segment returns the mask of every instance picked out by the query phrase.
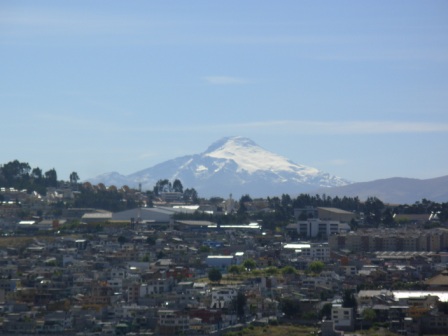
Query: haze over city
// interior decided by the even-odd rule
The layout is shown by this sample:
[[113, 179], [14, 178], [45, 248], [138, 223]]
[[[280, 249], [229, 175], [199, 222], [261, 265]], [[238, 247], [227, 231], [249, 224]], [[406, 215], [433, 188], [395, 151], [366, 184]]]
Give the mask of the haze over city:
[[110, 171], [129, 174], [175, 157], [202, 152], [212, 143], [222, 137], [238, 135], [250, 138], [266, 149], [294, 161], [354, 181], [365, 181], [396, 176], [426, 178], [447, 175], [448, 159], [446, 147], [448, 140], [448, 4], [444, 1], [341, 1], [337, 2], [287, 1], [274, 2], [244, 1], [190, 1], [186, 2], [112, 1], [1, 1], [0, 6], [0, 41], [1, 49], [0, 108], [2, 119], [2, 163], [17, 159], [46, 170], [55, 167], [60, 179], [67, 179], [72, 171], [76, 171], [82, 180]]

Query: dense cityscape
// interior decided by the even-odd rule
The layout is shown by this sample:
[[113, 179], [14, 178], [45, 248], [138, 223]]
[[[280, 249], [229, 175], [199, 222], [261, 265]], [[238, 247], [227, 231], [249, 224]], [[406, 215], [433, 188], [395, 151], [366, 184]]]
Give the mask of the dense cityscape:
[[254, 335], [258, 332], [301, 335], [353, 335], [365, 332], [374, 335], [442, 335], [448, 332], [448, 250], [447, 203], [436, 203], [425, 199], [414, 204], [386, 204], [374, 197], [364, 200], [303, 194], [296, 197], [284, 194], [280, 197], [252, 198], [247, 194], [238, 199], [216, 197], [204, 199], [192, 188], [184, 188], [181, 181], [161, 180], [149, 191], [79, 181], [78, 173], [73, 172], [68, 181], [58, 180], [56, 169], [43, 173], [23, 162], [13, 161], [1, 166], [0, 213], [1, 236], [0, 329], [3, 335]]
[[0, 103], [2, 146], [0, 153], [0, 335], [85, 336], [103, 335], [332, 336], [448, 336], [448, 0], [243, 1], [51, 0], [0, 1]]

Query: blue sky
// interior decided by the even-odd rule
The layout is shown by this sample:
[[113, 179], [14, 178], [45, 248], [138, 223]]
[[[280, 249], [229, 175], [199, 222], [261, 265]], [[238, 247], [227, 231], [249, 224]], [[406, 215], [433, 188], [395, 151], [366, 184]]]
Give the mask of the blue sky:
[[365, 181], [396, 176], [426, 178], [448, 175], [448, 1], [105, 1], [0, 1], [0, 106], [2, 137], [1, 164], [17, 159], [46, 170], [56, 168], [60, 179], [68, 179], [71, 172], [76, 171], [82, 180], [110, 171], [129, 174], [175, 157], [202, 152], [213, 142], [225, 136], [239, 135], [249, 137], [264, 148], [300, 163], [355, 181]]

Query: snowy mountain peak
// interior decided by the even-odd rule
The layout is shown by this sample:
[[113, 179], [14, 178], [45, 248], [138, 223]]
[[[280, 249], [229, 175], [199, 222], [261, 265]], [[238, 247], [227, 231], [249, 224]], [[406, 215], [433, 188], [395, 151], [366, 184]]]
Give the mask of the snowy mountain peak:
[[257, 171], [284, 172], [296, 172], [301, 171], [301, 174], [314, 175], [318, 173], [317, 169], [296, 164], [279, 155], [270, 152], [264, 149], [248, 138], [238, 136], [236, 137], [227, 137], [220, 140], [211, 145], [203, 155], [204, 156], [228, 160], [233, 160], [238, 166], [238, 171], [245, 171], [250, 174]]
[[204, 154], [213, 152], [221, 148], [224, 148], [229, 146], [234, 147], [258, 147], [258, 146], [255, 142], [248, 138], [240, 136], [228, 136], [230, 137], [225, 137], [215, 142], [211, 145], [208, 148], [204, 153]]
[[152, 189], [156, 182], [161, 179], [180, 179], [185, 187], [195, 188], [202, 197], [231, 194], [236, 195], [248, 194], [255, 196], [279, 195], [283, 193], [298, 193], [322, 187], [342, 186], [351, 183], [346, 180], [320, 171], [318, 169], [297, 164], [280, 155], [265, 150], [250, 139], [239, 136], [223, 138], [215, 142], [204, 152], [200, 154], [196, 154], [175, 158], [126, 176], [122, 176], [118, 174], [105, 174], [90, 181], [97, 183], [101, 182], [107, 185], [114, 184], [118, 186], [125, 184], [132, 187], [142, 183], [143, 189]]

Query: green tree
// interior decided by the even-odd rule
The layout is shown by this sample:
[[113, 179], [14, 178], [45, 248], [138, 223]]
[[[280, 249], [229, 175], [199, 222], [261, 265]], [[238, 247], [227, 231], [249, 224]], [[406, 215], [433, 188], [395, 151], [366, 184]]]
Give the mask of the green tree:
[[255, 261], [251, 259], [248, 259], [243, 262], [243, 266], [246, 267], [244, 268], [250, 271], [254, 269], [256, 266], [256, 265]]
[[77, 173], [76, 172], [72, 172], [69, 177], [70, 179], [70, 184], [75, 185], [76, 185], [79, 180], [79, 177]]
[[241, 197], [239, 201], [239, 207], [237, 211], [237, 214], [240, 216], [244, 216], [247, 214], [247, 210], [246, 203], [248, 203], [252, 202], [252, 201], [251, 197], [247, 194], [242, 196]]
[[377, 316], [377, 315], [374, 309], [370, 308], [367, 308], [363, 310], [362, 314], [362, 318], [367, 321], [374, 322], [376, 320]]
[[313, 261], [308, 265], [308, 269], [309, 271], [317, 274], [321, 273], [325, 266], [325, 264], [321, 261]]
[[251, 197], [247, 194], [246, 194], [242, 196], [241, 195], [240, 202], [241, 203], [251, 202], [253, 201]]
[[282, 194], [281, 201], [281, 203], [282, 207], [286, 208], [287, 207], [292, 206], [292, 202], [291, 197], [287, 194]]
[[10, 181], [15, 179], [19, 179], [27, 175], [29, 175], [31, 168], [28, 163], [20, 162], [18, 160], [14, 160], [2, 166], [1, 170], [3, 175], [6, 179]]
[[224, 202], [224, 198], [215, 196], [216, 197], [211, 197], [209, 200], [210, 204], [217, 205], [219, 206], [220, 205]]
[[364, 204], [365, 220], [367, 224], [372, 225], [377, 225], [380, 223], [381, 219], [382, 210], [384, 209], [384, 204], [382, 201], [375, 197], [368, 197], [365, 203]]
[[222, 274], [220, 270], [216, 268], [213, 268], [209, 270], [208, 275], [209, 280], [213, 282], [220, 282], [222, 278]]
[[280, 301], [282, 313], [288, 318], [295, 318], [300, 316], [300, 309], [299, 305], [295, 300], [287, 298], [286, 298]]
[[117, 242], [121, 245], [123, 245], [125, 242], [126, 244], [127, 238], [121, 235], [117, 238]]
[[40, 168], [36, 167], [37, 168], [33, 168], [31, 173], [31, 177], [35, 180], [36, 180], [40, 181], [41, 180], [43, 176], [42, 174], [42, 170]]
[[198, 250], [199, 253], [209, 253], [211, 250], [212, 249], [208, 246], [205, 245], [201, 246]]
[[48, 170], [45, 174], [46, 185], [50, 187], [56, 187], [57, 185], [57, 174], [55, 168]]
[[292, 266], [286, 266], [281, 269], [281, 273], [285, 276], [286, 275], [293, 275], [297, 274], [297, 270]]
[[382, 221], [383, 225], [388, 226], [393, 226], [395, 223], [392, 211], [388, 208], [383, 212], [382, 217]]
[[180, 180], [179, 179], [175, 179], [177, 180], [174, 180], [172, 187], [174, 192], [178, 192], [183, 193], [183, 186]]
[[158, 196], [163, 192], [169, 192], [172, 190], [172, 186], [168, 179], [161, 179], [157, 181], [156, 184], [153, 189], [155, 195]]
[[267, 267], [265, 271], [267, 275], [268, 275], [272, 276], [280, 274], [279, 273], [279, 269], [276, 267]]
[[238, 275], [238, 274], [242, 273], [242, 270], [240, 266], [236, 265], [232, 265], [228, 268], [228, 272], [234, 275]]
[[237, 212], [237, 215], [241, 217], [245, 216], [247, 213], [247, 209], [246, 205], [242, 202], [240, 202]]
[[190, 189], [188, 188], [184, 190], [183, 196], [185, 201], [194, 204], [198, 204], [199, 202], [198, 194], [196, 190], [193, 188]]
[[324, 318], [328, 319], [331, 319], [332, 305], [331, 303], [325, 303], [320, 311], [319, 316], [322, 320]]

